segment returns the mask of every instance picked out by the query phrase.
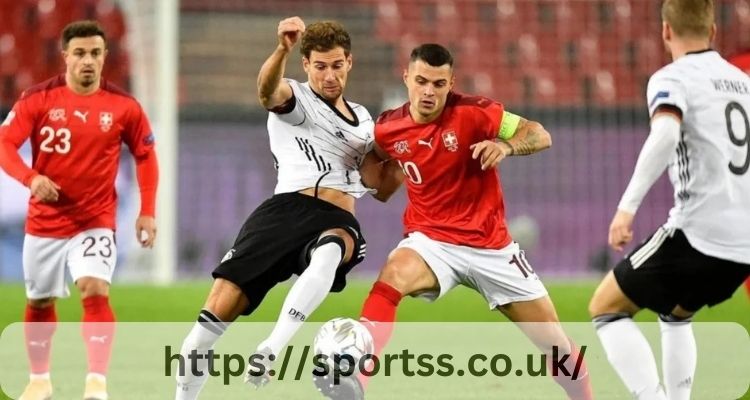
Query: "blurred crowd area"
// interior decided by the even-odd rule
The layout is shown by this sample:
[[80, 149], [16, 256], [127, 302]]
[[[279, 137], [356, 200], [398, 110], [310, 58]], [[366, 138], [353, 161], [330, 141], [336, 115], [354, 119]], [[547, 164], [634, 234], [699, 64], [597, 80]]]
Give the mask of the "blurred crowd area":
[[[448, 46], [457, 58], [458, 90], [490, 96], [515, 107], [638, 107], [642, 105], [647, 77], [667, 61], [661, 42], [660, 0], [231, 0], [181, 0], [180, 5], [180, 101], [183, 117], [223, 114], [228, 117], [245, 109], [255, 109], [255, 73], [273, 46], [278, 19], [297, 14], [309, 22], [331, 18], [342, 22], [352, 33], [355, 67], [351, 80], [348, 96], [378, 112], [400, 100], [399, 77], [411, 49], [418, 43], [435, 41]], [[127, 53], [140, 51], [128, 41], [124, 7], [144, 0], [0, 0], [0, 104], [7, 106], [28, 86], [60, 71], [59, 33], [67, 22], [82, 18], [99, 19], [109, 34], [110, 53], [106, 77], [128, 89], [131, 70]], [[715, 48], [730, 56], [750, 47], [750, 3], [746, 0], [716, 0], [718, 34]], [[302, 77], [298, 68], [289, 68], [292, 76]]]
[[[332, 19], [342, 22], [352, 35], [354, 64], [345, 97], [366, 106], [375, 115], [406, 100], [401, 75], [411, 49], [422, 41], [446, 44], [455, 54], [457, 90], [490, 96], [526, 117], [542, 121], [553, 136], [553, 148], [536, 156], [507, 160], [501, 168], [511, 233], [528, 251], [528, 257], [537, 270], [548, 275], [579, 276], [611, 267], [619, 256], [606, 249], [607, 227], [648, 130], [644, 90], [649, 76], [668, 61], [661, 42], [660, 0], [181, 0], [179, 7], [179, 175], [160, 178], [178, 180], [178, 204], [158, 207], [178, 207], [179, 277], [205, 277], [223, 256], [248, 213], [273, 191], [276, 177], [265, 134], [265, 111], [257, 104], [256, 73], [277, 42], [276, 31], [279, 20], [296, 14], [308, 22]], [[127, 89], [133, 89], [135, 80], [153, 85], [156, 78], [136, 60], [152, 53], [159, 26], [150, 33], [133, 28], [144, 26], [137, 18], [155, 7], [151, 0], [0, 0], [0, 108], [3, 116], [24, 88], [63, 71], [59, 40], [60, 31], [69, 21], [86, 18], [99, 20], [108, 32], [109, 55], [104, 77]], [[388, 206], [369, 199], [361, 201], [357, 211], [369, 244], [368, 258], [359, 270], [373, 275], [401, 236], [400, 218], [405, 201], [403, 189]], [[18, 276], [25, 189], [3, 177], [0, 188], [0, 277]], [[750, 0], [716, 0], [717, 39], [714, 47], [728, 57], [750, 49]], [[665, 219], [672, 200], [671, 188], [663, 177], [645, 200], [636, 222], [636, 238], [643, 239]], [[290, 58], [286, 76], [305, 80], [298, 53]], [[132, 179], [127, 179], [123, 190], [134, 191]]]

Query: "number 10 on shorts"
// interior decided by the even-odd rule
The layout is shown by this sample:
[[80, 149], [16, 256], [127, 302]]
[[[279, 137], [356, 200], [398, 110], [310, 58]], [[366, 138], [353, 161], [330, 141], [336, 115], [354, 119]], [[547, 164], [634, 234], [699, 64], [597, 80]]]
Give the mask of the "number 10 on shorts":
[[528, 278], [530, 274], [535, 274], [525, 257], [525, 252], [521, 251], [518, 255], [513, 254], [511, 261], [508, 263], [515, 265], [520, 271], [523, 274], [524, 278]]

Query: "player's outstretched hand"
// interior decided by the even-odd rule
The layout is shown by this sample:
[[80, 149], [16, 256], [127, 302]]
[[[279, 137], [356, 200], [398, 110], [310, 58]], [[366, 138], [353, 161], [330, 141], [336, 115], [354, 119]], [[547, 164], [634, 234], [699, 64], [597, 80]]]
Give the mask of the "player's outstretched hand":
[[287, 18], [279, 22], [277, 36], [278, 34], [279, 43], [285, 50], [289, 51], [301, 37], [305, 30], [305, 25], [301, 18], [294, 16], [296, 17]]
[[29, 186], [31, 194], [42, 202], [56, 202], [59, 197], [60, 186], [46, 176], [42, 175], [37, 175], [32, 180]]
[[489, 140], [485, 140], [471, 145], [469, 149], [473, 150], [472, 157], [474, 159], [480, 158], [481, 165], [481, 169], [484, 170], [490, 169], [496, 167], [500, 162], [503, 159], [507, 156], [507, 147], [497, 142]]
[[140, 216], [136, 221], [136, 231], [137, 239], [143, 248], [151, 248], [153, 247], [156, 235], [156, 225], [154, 217], [148, 216]]
[[632, 226], [634, 215], [618, 209], [610, 225], [608, 241], [610, 246], [617, 251], [622, 251], [624, 246], [630, 242], [633, 237]]

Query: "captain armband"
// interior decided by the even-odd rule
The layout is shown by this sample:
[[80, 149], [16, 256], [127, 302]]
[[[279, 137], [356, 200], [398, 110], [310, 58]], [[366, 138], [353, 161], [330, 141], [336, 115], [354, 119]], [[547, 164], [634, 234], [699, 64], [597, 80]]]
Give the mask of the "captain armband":
[[498, 138], [500, 139], [507, 140], [513, 137], [517, 129], [521, 119], [521, 117], [508, 111], [504, 111], [502, 118], [502, 122], [498, 132]]

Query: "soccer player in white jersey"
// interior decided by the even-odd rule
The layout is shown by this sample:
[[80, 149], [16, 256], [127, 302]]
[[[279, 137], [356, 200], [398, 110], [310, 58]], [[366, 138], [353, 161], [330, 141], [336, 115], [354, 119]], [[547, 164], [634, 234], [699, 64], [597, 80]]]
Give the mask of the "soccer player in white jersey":
[[[592, 298], [589, 309], [608, 359], [630, 392], [638, 399], [689, 399], [697, 360], [696, 345], [690, 321], [693, 315], [704, 306], [713, 306], [731, 297], [750, 273], [750, 145], [748, 113], [750, 109], [750, 78], [709, 48], [716, 31], [712, 0], [666, 0], [662, 7], [662, 38], [674, 61], [656, 72], [648, 82], [647, 98], [651, 122], [651, 131], [638, 158], [632, 178], [623, 195], [609, 229], [609, 245], [618, 251], [632, 240], [632, 225], [635, 214], [647, 191], [666, 168], [675, 190], [675, 204], [666, 223], [624, 259], [605, 277]], [[661, 385], [654, 356], [644, 336], [631, 317], [643, 308], [650, 309], [660, 314], [664, 386]]]
[[[261, 104], [270, 111], [268, 121], [270, 145], [278, 172], [278, 181], [274, 196], [264, 202], [249, 216], [232, 247], [213, 273], [215, 281], [196, 323], [184, 341], [181, 352], [185, 360], [193, 350], [206, 355], [231, 322], [241, 315], [248, 315], [256, 309], [271, 288], [295, 274], [300, 275], [286, 297], [276, 325], [267, 339], [261, 342], [252, 358], [258, 365], [247, 370], [246, 381], [258, 386], [268, 383], [270, 366], [305, 320], [318, 306], [330, 291], [337, 292], [344, 289], [346, 273], [364, 259], [366, 245], [354, 214], [355, 199], [367, 193], [358, 171], [365, 154], [372, 148], [374, 122], [365, 108], [344, 99], [343, 94], [352, 64], [350, 36], [339, 23], [319, 22], [306, 27], [299, 17], [281, 20], [278, 27], [278, 46], [264, 63], [258, 77], [258, 93]], [[177, 377], [176, 399], [196, 399], [208, 375], [208, 363], [204, 360], [198, 364], [196, 375], [188, 365]], [[299, 40], [303, 58], [302, 63], [308, 77], [305, 83], [283, 78], [286, 62], [291, 50]]]

